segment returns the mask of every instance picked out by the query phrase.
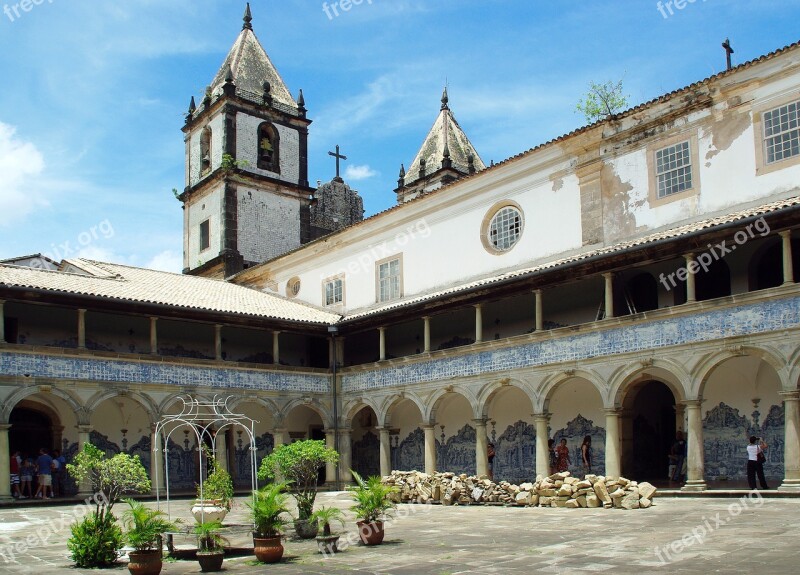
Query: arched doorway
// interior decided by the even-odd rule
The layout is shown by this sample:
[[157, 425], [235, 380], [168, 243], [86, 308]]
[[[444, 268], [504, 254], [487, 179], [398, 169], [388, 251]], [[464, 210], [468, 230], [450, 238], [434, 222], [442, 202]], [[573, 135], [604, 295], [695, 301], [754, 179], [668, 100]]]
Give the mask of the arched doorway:
[[377, 425], [377, 416], [371, 407], [365, 406], [356, 413], [352, 420], [351, 439], [351, 446], [352, 468], [363, 477], [380, 476], [380, 446], [378, 434], [375, 429]]
[[633, 386], [626, 395], [622, 422], [623, 433], [622, 468], [623, 475], [636, 481], [664, 481], [668, 479], [669, 463], [669, 454], [675, 439], [677, 429], [675, 396], [667, 385], [657, 380], [647, 380]]
[[12, 410], [9, 420], [11, 427], [9, 431], [9, 443], [11, 454], [18, 450], [26, 456], [36, 456], [41, 448], [51, 449], [60, 448], [61, 434], [61, 428], [60, 421], [56, 413], [42, 406], [36, 406], [24, 401]]
[[[753, 291], [770, 288], [777, 287], [783, 284], [783, 252], [781, 239], [775, 239], [760, 247], [752, 257], [748, 268], [749, 291]], [[800, 268], [800, 240], [792, 239], [792, 253], [793, 267], [795, 282]]]

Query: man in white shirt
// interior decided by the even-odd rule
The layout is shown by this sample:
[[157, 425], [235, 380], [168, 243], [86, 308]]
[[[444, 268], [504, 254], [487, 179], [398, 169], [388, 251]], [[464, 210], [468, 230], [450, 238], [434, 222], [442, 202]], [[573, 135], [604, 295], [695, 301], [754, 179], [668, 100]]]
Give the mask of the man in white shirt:
[[749, 486], [751, 490], [756, 490], [756, 473], [762, 489], [769, 489], [764, 474], [763, 463], [765, 459], [764, 452], [768, 447], [762, 438], [751, 436], [750, 443], [747, 447], [748, 458], [747, 467], [747, 474]]

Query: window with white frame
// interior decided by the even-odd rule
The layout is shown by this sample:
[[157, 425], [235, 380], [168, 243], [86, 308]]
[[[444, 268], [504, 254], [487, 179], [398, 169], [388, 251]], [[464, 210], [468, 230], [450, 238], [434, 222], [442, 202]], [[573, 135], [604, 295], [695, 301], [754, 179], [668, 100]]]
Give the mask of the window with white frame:
[[343, 285], [344, 283], [342, 278], [334, 278], [334, 279], [326, 281], [324, 286], [325, 292], [325, 306], [331, 306], [343, 303]]
[[796, 101], [763, 113], [764, 141], [766, 156], [766, 163], [769, 164], [793, 157], [800, 156], [800, 101]]
[[402, 294], [401, 286], [402, 276], [401, 261], [400, 257], [393, 259], [378, 263], [378, 302], [384, 302], [399, 299]]
[[691, 145], [689, 140], [655, 151], [656, 166], [657, 197], [662, 198], [688, 190], [693, 187], [693, 182], [691, 157]]
[[518, 242], [522, 232], [522, 213], [514, 207], [510, 206], [506, 206], [499, 210], [492, 218], [487, 231], [490, 245], [495, 249], [499, 251], [505, 251], [509, 250]]

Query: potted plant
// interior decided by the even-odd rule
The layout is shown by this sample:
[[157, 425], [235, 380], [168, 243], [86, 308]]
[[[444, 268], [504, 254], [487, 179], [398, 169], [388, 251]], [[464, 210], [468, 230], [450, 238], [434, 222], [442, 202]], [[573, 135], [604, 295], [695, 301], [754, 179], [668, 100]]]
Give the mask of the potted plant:
[[295, 522], [295, 530], [300, 538], [309, 539], [315, 537], [317, 533], [317, 524], [309, 520], [312, 514], [317, 490], [318, 472], [328, 463], [337, 463], [340, 455], [334, 450], [325, 446], [324, 440], [305, 440], [279, 446], [268, 456], [262, 460], [258, 475], [260, 480], [274, 479], [278, 473], [284, 480], [291, 482], [294, 488], [292, 494], [296, 499], [298, 510], [298, 518]]
[[197, 488], [197, 498], [192, 508], [192, 513], [198, 522], [210, 522], [215, 520], [222, 521], [230, 510], [234, 495], [233, 482], [230, 475], [219, 463], [210, 451], [204, 445], [202, 454], [207, 458], [210, 472], [205, 480]]
[[382, 543], [384, 536], [384, 527], [383, 520], [396, 505], [389, 497], [397, 491], [396, 487], [383, 484], [380, 477], [373, 476], [365, 480], [356, 472], [351, 471], [356, 482], [356, 486], [349, 488], [356, 504], [351, 508], [359, 519], [357, 523], [361, 540], [365, 545], [376, 545]]
[[223, 525], [219, 520], [200, 522], [195, 528], [195, 533], [198, 537], [198, 549], [196, 555], [198, 561], [203, 572], [215, 572], [221, 570], [224, 558], [224, 544], [225, 540], [219, 533]]
[[128, 499], [123, 500], [129, 505], [129, 509], [123, 514], [123, 520], [126, 530], [124, 535], [125, 539], [135, 550], [129, 553], [129, 560], [128, 569], [132, 575], [157, 575], [161, 572], [162, 562], [161, 535], [167, 531], [176, 529], [176, 524], [165, 519], [166, 514], [160, 511], [146, 507], [143, 503]]
[[66, 466], [68, 473], [79, 483], [85, 482], [95, 493], [92, 500], [96, 508], [88, 515], [71, 526], [71, 536], [67, 543], [71, 558], [79, 568], [107, 567], [117, 562], [122, 543], [122, 533], [115, 520], [112, 510], [114, 505], [126, 493], [145, 493], [150, 491], [151, 484], [147, 472], [140, 461], [138, 455], [134, 456], [124, 453], [117, 454], [110, 458], [96, 446], [86, 443], [71, 463]]
[[333, 507], [324, 507], [324, 506], [314, 512], [310, 518], [312, 522], [316, 522], [322, 529], [322, 534], [318, 534], [316, 538], [319, 552], [323, 554], [332, 554], [338, 552], [338, 541], [340, 536], [331, 532], [331, 523], [335, 521], [344, 526], [344, 514], [340, 509]]
[[281, 560], [284, 550], [281, 539], [282, 529], [287, 522], [285, 517], [289, 511], [287, 505], [288, 495], [285, 491], [286, 482], [277, 482], [253, 492], [253, 500], [247, 504], [250, 509], [250, 516], [254, 526], [253, 534], [254, 552], [258, 561], [265, 563], [275, 563]]

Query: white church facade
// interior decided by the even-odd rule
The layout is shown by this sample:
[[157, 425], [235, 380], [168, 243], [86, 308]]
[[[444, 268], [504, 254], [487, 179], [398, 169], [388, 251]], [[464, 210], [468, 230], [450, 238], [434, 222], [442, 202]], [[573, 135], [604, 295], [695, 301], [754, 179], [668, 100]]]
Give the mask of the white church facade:
[[[487, 443], [495, 444], [494, 478], [519, 481], [548, 473], [547, 439], [568, 439], [574, 472], [581, 473], [579, 445], [588, 434], [594, 447], [593, 471], [641, 480], [666, 480], [669, 451], [678, 430], [687, 435], [687, 473], [679, 488], [704, 491], [744, 479], [747, 437], [758, 434], [768, 442], [766, 473], [776, 488], [800, 491], [800, 245], [796, 238], [800, 217], [800, 44], [794, 44], [487, 167], [455, 118], [450, 95], [444, 92], [436, 122], [412, 162], [401, 169], [395, 207], [363, 220], [359, 196], [340, 179], [315, 189], [308, 184], [307, 151], [310, 124], [302, 92], [293, 97], [256, 38], [248, 9], [241, 34], [200, 104], [193, 99], [186, 121], [186, 187], [184, 193], [184, 275], [82, 260], [37, 266], [30, 256], [0, 264], [0, 476], [11, 450], [57, 447], [72, 455], [85, 441], [141, 455], [153, 475], [165, 465], [153, 424], [179, 409], [181, 395], [231, 397], [230, 406], [255, 420], [259, 458], [281, 443], [303, 438], [323, 438], [342, 453], [340, 469], [326, 469], [326, 479], [349, 481], [349, 470], [382, 475], [393, 469], [487, 473]], [[191, 489], [196, 479], [197, 449], [187, 432], [166, 440], [173, 487]], [[217, 435], [217, 454], [243, 488], [249, 485], [249, 442], [233, 429]]]

